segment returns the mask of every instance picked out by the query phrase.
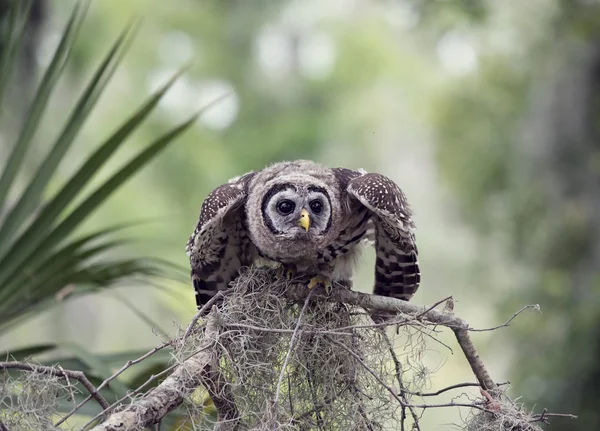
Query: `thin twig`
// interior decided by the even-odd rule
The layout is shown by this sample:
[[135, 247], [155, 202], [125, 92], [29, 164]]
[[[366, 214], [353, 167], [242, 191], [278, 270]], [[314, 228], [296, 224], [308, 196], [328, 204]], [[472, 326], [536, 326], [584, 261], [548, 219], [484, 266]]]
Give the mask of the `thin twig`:
[[533, 415], [530, 421], [528, 421], [532, 423], [535, 422], [542, 422], [547, 424], [548, 422], [547, 418], [550, 417], [561, 417], [573, 419], [577, 419], [579, 417], [576, 415], [571, 414], [553, 413], [549, 413], [548, 414], [547, 409], [544, 409], [542, 413]]
[[[216, 347], [218, 343], [219, 332], [217, 307], [214, 305], [208, 316], [205, 331], [199, 349], [182, 362], [176, 365], [177, 369], [155, 388], [131, 405], [125, 410], [114, 413], [101, 424], [94, 427], [92, 431], [119, 431], [127, 429], [140, 428], [156, 423], [171, 411], [180, 405], [198, 386], [203, 385], [207, 388], [217, 410], [218, 420], [229, 423], [233, 426], [239, 420], [235, 406], [231, 400], [223, 398], [215, 389], [221, 388], [224, 380], [218, 366], [218, 356]], [[95, 421], [96, 417], [86, 424], [84, 428]]]
[[[133, 365], [139, 363], [163, 349], [174, 344], [176, 340], [172, 340], [159, 345], [135, 360], [131, 360], [124, 364], [119, 370], [109, 377], [98, 386], [97, 391], [102, 389], [121, 374]], [[181, 344], [184, 344], [186, 340], [192, 332], [198, 320], [218, 299], [227, 295], [230, 291], [230, 289], [224, 291], [220, 291], [203, 306], [196, 314], [188, 326], [181, 340]], [[54, 425], [57, 427], [63, 423], [71, 416], [75, 413], [85, 404], [91, 399], [91, 395], [90, 395], [69, 412]], [[163, 374], [167, 371], [172, 369], [177, 365], [174, 365], [155, 376], [152, 376], [145, 382], [143, 386], [147, 385], [156, 378]], [[133, 394], [132, 392], [123, 397], [111, 406], [112, 407]], [[142, 387], [138, 387], [134, 393], [139, 391]], [[110, 409], [105, 409], [105, 411], [110, 411]]]
[[[68, 374], [65, 373], [65, 378], [69, 392], [71, 398], [73, 403], [74, 408], [76, 407], [77, 403], [75, 395]], [[57, 368], [59, 368], [64, 374], [64, 370], [62, 366], [58, 365], [57, 364]]]
[[[386, 332], [382, 330], [383, 337], [388, 347], [391, 356], [394, 363], [396, 373], [395, 373], [403, 401], [404, 401], [408, 406], [409, 402], [406, 396], [407, 392], [404, 383], [402, 379], [402, 367], [400, 361], [397, 356], [394, 349], [393, 345]], [[417, 415], [413, 408], [409, 406], [409, 409], [413, 418], [413, 429], [416, 431], [420, 431], [419, 420]], [[406, 406], [402, 406], [402, 418], [401, 425], [404, 429], [404, 421], [406, 416], [405, 411]]]
[[[158, 346], [141, 356], [134, 360], [130, 360], [126, 362], [123, 366], [112, 375], [103, 381], [96, 389], [96, 393], [103, 389], [105, 387], [113, 380], [133, 365], [141, 362], [154, 354], [159, 351], [172, 344], [172, 341], [168, 341]], [[57, 427], [66, 421], [70, 417], [75, 413], [85, 404], [92, 398], [93, 394], [91, 394], [78, 404], [55, 424], [55, 427]], [[110, 409], [110, 406], [108, 406], [103, 409], [106, 411]]]
[[306, 297], [303, 307], [298, 317], [297, 323], [291, 338], [289, 347], [280, 373], [273, 402], [273, 405], [277, 408], [280, 392], [281, 386], [285, 372], [291, 353], [293, 349], [296, 338], [298, 336], [303, 317], [308, 305], [310, 299], [315, 289], [311, 289]]
[[345, 345], [334, 340], [331, 337], [327, 336], [330, 342], [345, 350], [359, 362], [378, 382], [381, 385], [396, 399], [401, 406], [407, 406], [407, 404], [400, 398], [398, 396], [392, 388], [384, 382], [378, 374], [373, 370], [354, 352]]
[[498, 412], [491, 410], [487, 409], [476, 403], [458, 403], [451, 401], [447, 403], [433, 404], [411, 404], [411, 407], [422, 409], [440, 408], [457, 407], [463, 407], [476, 409], [484, 412], [492, 414], [496, 414]]
[[[432, 396], [436, 396], [453, 389], [468, 387], [481, 387], [479, 383], [459, 383], [446, 387], [435, 392], [430, 392], [426, 393], [420, 392], [410, 392], [411, 395], [422, 397]], [[498, 386], [503, 386], [511, 383], [508, 382], [497, 383]]]
[[428, 313], [435, 308], [443, 303], [444, 303], [449, 300], [452, 299], [452, 296], [448, 296], [448, 297], [438, 301], [429, 307], [424, 311], [416, 316], [415, 315], [415, 319], [419, 319], [423, 316]]
[[60, 377], [65, 378], [72, 378], [78, 380], [98, 403], [103, 408], [107, 408], [109, 403], [98, 393], [96, 389], [87, 378], [84, 373], [80, 371], [66, 370], [59, 368], [37, 365], [15, 361], [11, 361], [9, 362], [0, 362], [0, 370], [15, 369]]
[[480, 329], [469, 328], [469, 331], [474, 332], [483, 332], [496, 330], [500, 328], [506, 327], [518, 316], [525, 311], [529, 309], [533, 309], [535, 311], [541, 312], [539, 304], [532, 305], [527, 305], [515, 313], [504, 323], [495, 327]]
[[200, 317], [202, 317], [212, 306], [215, 303], [221, 298], [230, 293], [232, 289], [228, 289], [225, 291], [219, 291], [208, 301], [199, 309], [190, 323], [187, 328], [181, 340], [181, 344], [185, 344], [187, 339], [193, 330]]
[[[270, 333], [294, 334], [297, 331], [290, 329], [268, 328], [264, 327], [246, 324], [238, 323], [223, 323], [223, 326], [229, 328], [241, 328], [253, 330]], [[326, 334], [340, 336], [338, 335], [349, 336], [354, 336], [355, 334], [348, 332], [340, 332], [334, 329], [328, 330], [310, 330], [304, 329], [302, 332], [305, 334]]]
[[[127, 393], [106, 408], [88, 421], [81, 429], [82, 430], [94, 422], [106, 413], [110, 413], [114, 408], [123, 402], [126, 398], [131, 398], [142, 391], [146, 387], [152, 382], [157, 379], [168, 373], [181, 364], [175, 363], [164, 370], [156, 374], [151, 375], [145, 382], [132, 391]], [[197, 350], [184, 359], [184, 361], [197, 354], [198, 354], [207, 349], [206, 347]]]

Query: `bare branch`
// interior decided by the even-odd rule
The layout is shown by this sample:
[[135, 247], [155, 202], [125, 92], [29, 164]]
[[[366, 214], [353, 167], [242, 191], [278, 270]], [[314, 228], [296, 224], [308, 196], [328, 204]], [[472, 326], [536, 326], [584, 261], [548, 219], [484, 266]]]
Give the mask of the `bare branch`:
[[[128, 361], [117, 371], [98, 386], [97, 391], [99, 391], [108, 385], [112, 381], [132, 366], [141, 362], [163, 349], [174, 344], [176, 340], [170, 340], [158, 346], [136, 359]], [[220, 291], [200, 309], [198, 311], [188, 326], [180, 342], [183, 345], [192, 332], [198, 321], [215, 302], [228, 294], [228, 291]], [[78, 404], [54, 425], [57, 427], [62, 424], [92, 398], [90, 394], [88, 397]], [[153, 376], [143, 385], [145, 386], [160, 376]], [[127, 396], [117, 401], [114, 406], [133, 394], [128, 394]], [[105, 408], [104, 411], [110, 411], [110, 408]], [[169, 367], [170, 370], [175, 367]], [[140, 386], [138, 390], [143, 389]]]
[[9, 362], [0, 362], [0, 370], [14, 369], [55, 376], [67, 379], [71, 378], [75, 379], [81, 383], [102, 408], [107, 408], [108, 404], [104, 398], [99, 394], [97, 390], [86, 377], [84, 373], [80, 371], [64, 370], [62, 367], [58, 368], [32, 364], [15, 361], [11, 361]]
[[[422, 397], [433, 396], [437, 396], [441, 394], [450, 390], [461, 388], [470, 387], [481, 387], [479, 383], [458, 383], [460, 384], [455, 384], [439, 390], [438, 391], [425, 393], [421, 392], [412, 392], [409, 394], [416, 396]], [[509, 382], [498, 383], [498, 386], [503, 386], [509, 384]]]
[[[233, 288], [215, 297], [200, 336], [198, 348], [189, 356], [160, 374], [173, 373], [159, 385], [120, 411], [111, 414], [104, 423], [95, 427], [92, 431], [105, 431], [135, 429], [159, 423], [164, 416], [178, 406], [199, 386], [205, 386], [215, 405], [218, 415], [217, 429], [232, 429], [250, 422], [264, 424], [261, 430], [305, 424], [322, 428], [333, 405], [337, 402], [337, 408], [352, 408], [354, 416], [345, 418], [365, 423], [362, 429], [378, 429], [371, 425], [379, 413], [380, 402], [402, 413], [402, 429], [406, 417], [405, 408], [410, 410], [414, 429], [418, 429], [419, 416], [415, 409], [466, 407], [477, 410], [477, 421], [494, 421], [513, 414], [520, 424], [530, 421], [545, 422], [550, 416], [573, 416], [543, 413], [534, 416], [514, 406], [491, 378], [469, 335], [472, 330], [466, 321], [454, 315], [449, 297], [428, 306], [412, 304], [405, 301], [338, 288], [327, 294], [318, 288], [309, 290], [302, 284], [274, 281], [269, 273], [249, 272], [244, 280], [235, 283]], [[461, 383], [429, 393], [416, 392], [420, 387], [418, 381], [406, 386], [402, 380], [403, 368], [390, 340], [386, 338], [396, 370], [395, 377], [388, 372], [386, 348], [375, 334], [391, 325], [399, 325], [410, 329], [406, 333], [416, 337], [421, 347], [425, 336], [434, 337], [439, 327], [448, 327], [453, 333], [479, 383]], [[410, 403], [409, 396], [435, 396], [450, 390], [465, 387], [480, 387], [483, 398], [464, 403]], [[397, 319], [379, 324], [364, 324], [362, 308], [369, 314], [384, 311], [398, 314]], [[195, 331], [199, 319], [208, 309], [208, 303], [193, 319], [180, 340], [170, 343], [182, 347]], [[136, 360], [128, 362], [111, 379], [116, 377], [128, 367], [150, 356], [152, 351]], [[492, 329], [508, 326], [528, 306], [516, 313], [504, 324]], [[148, 381], [126, 397], [130, 398], [158, 376], [152, 376]], [[420, 367], [410, 363], [414, 358], [407, 357], [408, 367], [420, 372]], [[219, 313], [214, 303], [226, 296]], [[105, 409], [106, 414], [123, 401], [125, 397]], [[340, 403], [340, 388], [347, 391], [344, 400]], [[399, 391], [394, 389], [395, 383], [385, 383], [398, 379]], [[418, 379], [427, 379], [427, 369]], [[444, 311], [436, 308], [446, 302]], [[268, 411], [259, 412], [265, 405]]]
[[443, 303], [445, 303], [453, 298], [451, 297], [453, 296], [449, 296], [445, 298], [438, 301], [429, 307], [424, 311], [415, 317], [417, 320], [435, 308]]
[[470, 328], [469, 331], [474, 332], [481, 332], [492, 331], [501, 328], [506, 327], [518, 316], [526, 310], [531, 309], [535, 311], [542, 312], [538, 303], [533, 305], [527, 305], [522, 308], [518, 311], [504, 323], [500, 325], [494, 327], [482, 329], [478, 329]]
[[217, 366], [218, 358], [214, 346], [218, 338], [217, 311], [214, 307], [208, 316], [204, 336], [199, 353], [192, 356], [180, 364], [175, 371], [153, 390], [124, 410], [113, 414], [103, 423], [93, 428], [94, 431], [120, 431], [130, 429], [136, 429], [154, 424], [160, 421], [164, 416], [182, 403], [185, 397], [189, 396], [198, 386], [204, 385], [212, 392], [211, 397], [219, 414], [219, 420], [235, 420], [237, 414], [231, 400], [223, 399], [221, 394], [216, 392], [221, 386], [216, 382], [221, 379]]
[[553, 413], [549, 413], [548, 414], [547, 409], [544, 409], [542, 413], [533, 415], [530, 422], [536, 422], [549, 423], [548, 418], [551, 417], [561, 417], [573, 419], [577, 419], [579, 417], [576, 415], [569, 414]]
[[[419, 316], [424, 320], [432, 324], [444, 326], [452, 329], [462, 350], [470, 365], [473, 372], [483, 388], [493, 390], [497, 388], [480, 358], [471, 340], [468, 332], [470, 328], [467, 322], [451, 313], [437, 310], [432, 307], [427, 307], [410, 303], [396, 298], [374, 295], [343, 289], [334, 289], [330, 295], [316, 295], [319, 299], [334, 302], [340, 302], [355, 305], [373, 311], [401, 312], [408, 315]], [[306, 288], [299, 286], [291, 286], [286, 293], [289, 297], [298, 300], [304, 299], [307, 295]]]
[[[397, 356], [392, 343], [386, 333], [382, 330], [382, 334], [387, 345], [391, 356], [394, 363], [396, 374], [396, 378], [398, 382], [400, 391], [400, 395], [403, 401], [408, 405], [409, 403], [406, 394], [410, 392], [407, 391], [404, 383], [402, 379], [402, 366]], [[412, 406], [409, 406], [409, 410], [413, 419], [413, 427], [414, 431], [420, 431], [419, 420], [418, 416]], [[406, 406], [402, 406], [401, 429], [404, 430], [404, 423], [406, 416], [405, 410]]]
[[224, 291], [219, 291], [199, 309], [190, 323], [187, 328], [182, 338], [181, 343], [184, 344], [187, 339], [192, 332], [194, 328], [200, 317], [206, 314], [207, 310], [209, 310], [217, 301], [225, 296]]
[[[105, 387], [112, 381], [133, 365], [139, 363], [153, 355], [157, 352], [172, 344], [172, 341], [168, 341], [158, 346], [136, 359], [127, 361], [123, 366], [112, 375], [102, 382], [96, 389], [94, 394], [90, 394], [90, 395], [78, 404], [55, 424], [56, 428], [63, 423], [76, 412], [93, 397], [93, 395], [101, 390]], [[103, 405], [103, 410], [109, 410], [110, 406], [104, 407]]]

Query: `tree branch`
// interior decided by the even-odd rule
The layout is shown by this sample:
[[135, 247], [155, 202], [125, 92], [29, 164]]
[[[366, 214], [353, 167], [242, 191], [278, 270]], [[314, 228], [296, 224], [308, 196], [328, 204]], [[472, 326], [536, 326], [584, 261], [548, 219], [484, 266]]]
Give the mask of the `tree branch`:
[[[119, 431], [135, 429], [157, 423], [167, 414], [181, 404], [199, 385], [206, 386], [218, 412], [218, 424], [221, 428], [234, 429], [239, 421], [238, 412], [228, 384], [218, 367], [220, 355], [218, 346], [220, 333], [217, 309], [215, 305], [207, 317], [206, 326], [198, 351], [180, 364], [176, 365], [175, 371], [164, 381], [140, 399], [135, 401], [124, 410], [111, 414], [104, 423], [95, 427], [92, 431]], [[444, 326], [452, 330], [482, 389], [490, 391], [493, 395], [499, 397], [498, 385], [494, 383], [476, 350], [469, 336], [470, 327], [466, 321], [454, 315], [452, 311], [441, 311], [434, 308], [445, 301], [440, 301], [432, 306], [417, 305], [393, 298], [367, 294], [340, 288], [333, 290], [329, 295], [317, 288], [309, 291], [303, 284], [288, 286], [283, 294], [286, 298], [305, 305], [314, 301], [324, 301], [341, 303], [361, 307], [370, 312], [379, 311], [394, 312], [399, 314], [398, 318], [390, 323]], [[403, 407], [426, 408], [439, 407], [435, 404], [425, 405], [413, 405], [402, 399], [375, 374], [373, 370], [367, 369]], [[332, 329], [327, 337], [334, 344], [343, 349], [356, 358], [356, 354], [343, 343], [332, 338], [339, 334]], [[237, 323], [232, 323], [232, 327], [247, 327], [258, 330], [263, 328]], [[298, 336], [301, 315], [291, 337]], [[191, 324], [185, 333], [184, 339], [190, 335], [195, 324]], [[264, 328], [270, 332], [290, 332], [277, 328]], [[469, 406], [485, 411], [480, 405], [474, 404]], [[444, 407], [459, 405], [454, 403], [438, 405]], [[293, 348], [294, 341], [292, 338], [288, 355]], [[336, 329], [353, 330], [353, 326]], [[192, 323], [198, 319], [199, 312]], [[377, 327], [386, 325], [376, 324]]]
[[65, 378], [68, 382], [69, 377], [75, 379], [81, 383], [95, 400], [96, 400], [104, 410], [110, 405], [107, 402], [87, 378], [84, 373], [80, 371], [64, 370], [62, 367], [58, 368], [33, 364], [14, 361], [8, 362], [0, 362], [0, 370], [14, 369], [32, 372]]
[[[399, 299], [374, 295], [339, 288], [333, 290], [330, 295], [320, 294], [314, 296], [315, 299], [344, 303], [359, 306], [371, 311], [384, 311], [408, 314], [407, 322], [412, 319], [435, 325], [440, 325], [452, 329], [461, 348], [470, 365], [475, 376], [483, 388], [495, 392], [497, 386], [491, 378], [471, 340], [469, 333], [470, 328], [467, 322], [451, 313], [437, 310], [433, 307], [429, 307], [413, 304]], [[304, 285], [294, 285], [289, 288], [285, 295], [296, 300], [304, 300], [308, 293]]]
[[103, 423], [93, 428], [93, 431], [120, 431], [139, 428], [157, 423], [167, 414], [181, 404], [198, 386], [203, 385], [207, 388], [218, 412], [220, 422], [231, 423], [237, 421], [237, 412], [232, 400], [227, 398], [226, 393], [223, 389], [224, 379], [218, 369], [218, 357], [216, 347], [219, 335], [218, 324], [218, 313], [215, 306], [208, 316], [204, 336], [201, 342], [199, 352], [187, 359], [178, 366], [175, 371], [154, 389], [122, 411], [114, 413]]

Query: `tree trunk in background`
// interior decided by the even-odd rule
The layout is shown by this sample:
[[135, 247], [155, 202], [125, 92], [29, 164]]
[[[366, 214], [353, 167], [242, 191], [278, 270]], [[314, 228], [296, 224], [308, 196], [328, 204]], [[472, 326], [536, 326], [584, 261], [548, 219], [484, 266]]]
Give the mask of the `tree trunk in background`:
[[[587, 44], [579, 40], [571, 41], [557, 53], [549, 53], [561, 62], [552, 77], [534, 85], [532, 111], [523, 139], [528, 179], [539, 188], [544, 204], [538, 222], [539, 229], [528, 236], [532, 263], [540, 275], [534, 289], [530, 291], [530, 297], [556, 318], [544, 318], [544, 326], [526, 329], [521, 340], [523, 346], [533, 340], [533, 345], [517, 350], [521, 357], [515, 362], [514, 371], [522, 376], [516, 381], [524, 381], [522, 389], [524, 393], [531, 393], [538, 403], [553, 409], [581, 415], [579, 421], [555, 422], [552, 429], [585, 430], [600, 429], [600, 411], [596, 408], [600, 397], [600, 311], [599, 307], [600, 285], [600, 41], [595, 39]], [[535, 332], [542, 330], [551, 341], [551, 345], [540, 346], [535, 340]]]

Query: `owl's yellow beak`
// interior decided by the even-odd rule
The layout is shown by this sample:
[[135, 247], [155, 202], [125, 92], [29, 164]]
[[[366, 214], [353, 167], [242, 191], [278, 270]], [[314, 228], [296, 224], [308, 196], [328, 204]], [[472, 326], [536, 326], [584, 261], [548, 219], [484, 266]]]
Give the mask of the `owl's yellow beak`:
[[309, 230], [310, 224], [310, 217], [308, 212], [306, 209], [302, 209], [301, 213], [300, 218], [297, 223], [307, 231]]

